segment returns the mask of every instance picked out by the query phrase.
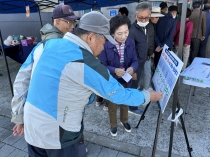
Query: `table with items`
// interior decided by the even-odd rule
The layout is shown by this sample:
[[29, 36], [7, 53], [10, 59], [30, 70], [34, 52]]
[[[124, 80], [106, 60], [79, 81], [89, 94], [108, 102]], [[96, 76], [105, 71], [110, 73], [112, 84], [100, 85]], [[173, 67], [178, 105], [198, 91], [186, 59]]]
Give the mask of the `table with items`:
[[[188, 113], [188, 109], [190, 102], [192, 94], [194, 88], [194, 93], [195, 93], [195, 91], [196, 87], [207, 88], [210, 90], [210, 59], [206, 58], [201, 58], [197, 57], [193, 60], [192, 64], [181, 73], [181, 76], [184, 76], [183, 81], [183, 83], [190, 86], [190, 90], [187, 103], [185, 110], [185, 113]], [[209, 95], [210, 97], [210, 92]], [[194, 96], [195, 94], [193, 94]]]

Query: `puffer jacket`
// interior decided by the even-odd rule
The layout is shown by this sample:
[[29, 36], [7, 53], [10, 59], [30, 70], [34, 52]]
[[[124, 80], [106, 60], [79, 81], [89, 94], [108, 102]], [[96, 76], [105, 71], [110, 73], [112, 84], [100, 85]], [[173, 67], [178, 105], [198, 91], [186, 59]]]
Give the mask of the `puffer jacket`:
[[48, 24], [45, 25], [40, 29], [41, 39], [44, 40], [56, 38], [62, 38], [64, 34], [57, 28], [48, 23]]
[[90, 96], [94, 93], [116, 104], [123, 104], [131, 106], [137, 106], [149, 102], [150, 98], [149, 92], [145, 91], [142, 92], [136, 89], [125, 88], [114, 79], [105, 66], [101, 64], [99, 59], [95, 58], [89, 46], [80, 38], [70, 33], [66, 33], [64, 37], [60, 39], [52, 39], [47, 41], [43, 44], [42, 42], [35, 47], [25, 62], [21, 67], [17, 75], [13, 86], [14, 88], [14, 96], [12, 100], [12, 121], [16, 124], [24, 124], [24, 134], [26, 142], [31, 145], [44, 149], [59, 149], [67, 147], [77, 142], [81, 137], [83, 133], [83, 124], [82, 122], [85, 105], [90, 101]]

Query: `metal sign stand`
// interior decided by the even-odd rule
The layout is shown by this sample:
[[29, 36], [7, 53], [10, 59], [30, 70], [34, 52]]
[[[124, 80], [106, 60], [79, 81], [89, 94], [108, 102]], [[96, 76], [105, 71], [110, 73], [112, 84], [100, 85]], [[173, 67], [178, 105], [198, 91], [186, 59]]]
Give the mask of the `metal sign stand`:
[[[175, 118], [177, 111], [178, 113], [180, 109], [180, 105], [178, 97], [179, 81], [179, 77], [178, 79], [174, 89], [172, 112], [171, 128], [170, 137], [169, 150], [168, 157], [171, 157], [172, 153], [173, 140], [173, 136], [175, 123]], [[182, 58], [182, 53], [184, 37], [185, 23], [186, 18], [187, 6], [187, 1], [183, 1], [182, 9], [181, 24], [180, 33], [179, 48], [178, 50], [179, 54], [179, 58]], [[155, 155], [157, 143], [159, 131], [160, 126], [162, 118], [162, 112], [160, 109], [157, 124], [156, 131], [153, 148], [152, 155], [152, 157], [155, 157]], [[188, 139], [184, 122], [182, 115], [180, 117], [181, 123], [185, 138], [189, 155], [191, 157], [192, 148], [190, 147]], [[142, 118], [140, 119], [139, 124], [136, 126], [138, 129], [138, 125], [140, 124], [140, 121], [144, 119], [144, 115], [146, 111], [145, 111]], [[147, 110], [148, 106], [147, 108], [144, 110]], [[177, 110], [178, 107], [178, 112]]]
[[[173, 137], [175, 121], [174, 121], [176, 114], [180, 109], [180, 105], [178, 97], [178, 91], [179, 87], [178, 82], [179, 84], [179, 77], [178, 79], [174, 89], [174, 94], [173, 101], [172, 112], [171, 129], [170, 137], [169, 150], [168, 157], [171, 157], [172, 153]], [[178, 50], [179, 58], [182, 58], [182, 53], [184, 38], [185, 22], [186, 18], [187, 6], [187, 1], [183, 1], [182, 6], [181, 26], [180, 31], [179, 45]], [[189, 145], [189, 143], [185, 127], [184, 122], [182, 115], [180, 117], [182, 128], [183, 129], [186, 142], [188, 151], [190, 156], [191, 157], [192, 148]], [[152, 155], [152, 157], [155, 157], [155, 153], [157, 142], [157, 135], [159, 132], [159, 127], [161, 120], [160, 118], [162, 113], [159, 113], [157, 128], [155, 138]], [[176, 108], [178, 108], [178, 111], [176, 111]]]
[[145, 114], [151, 102], [150, 102], [146, 107], [143, 112], [137, 125], [135, 128], [138, 128], [139, 126], [141, 121], [144, 120], [145, 116]]
[[[179, 112], [180, 108], [180, 104], [179, 101], [176, 101], [177, 102], [176, 106], [174, 103], [173, 105], [173, 112], [175, 107], [175, 111], [174, 118], [170, 121], [172, 121], [171, 128], [171, 133], [169, 147], [169, 155], [167, 156], [171, 157], [172, 153], [173, 137], [174, 130], [174, 126], [175, 120], [174, 122], [175, 116], [175, 114]], [[159, 130], [161, 124], [162, 118], [162, 112], [160, 108], [159, 111], [157, 123], [155, 137], [153, 146], [152, 157], [155, 157], [155, 154], [157, 145]], [[191, 157], [191, 152], [194, 150], [190, 147], [189, 142], [186, 130], [183, 117], [182, 118], [182, 114], [180, 117], [182, 128], [184, 133], [185, 139], [187, 145], [188, 153], [189, 151], [189, 156]], [[134, 128], [138, 128], [141, 121], [144, 120], [145, 116], [145, 114], [147, 110], [150, 105], [150, 103], [149, 103], [144, 110], [138, 123], [136, 127]], [[174, 99], [178, 100], [179, 99], [175, 97], [175, 95], [177, 95], [179, 94], [175, 92], [178, 92], [177, 85], [178, 87], [179, 77], [178, 79], [174, 89], [174, 94]], [[159, 107], [160, 107], [159, 101], [158, 103]], [[173, 113], [172, 111], [172, 115], [173, 117]], [[174, 101], [175, 103], [175, 100], [173, 100]], [[178, 111], [177, 109], [178, 107]], [[154, 89], [154, 86], [153, 87]]]

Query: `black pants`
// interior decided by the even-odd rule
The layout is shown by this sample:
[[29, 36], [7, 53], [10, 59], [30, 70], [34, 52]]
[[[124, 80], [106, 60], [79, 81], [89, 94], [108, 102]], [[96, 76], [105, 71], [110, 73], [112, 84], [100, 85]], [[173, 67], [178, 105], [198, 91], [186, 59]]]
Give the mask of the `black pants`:
[[33, 146], [29, 144], [28, 145], [28, 153], [30, 157], [86, 157], [86, 151], [84, 143], [83, 136], [78, 142], [72, 145], [65, 148], [59, 149], [44, 149]]
[[191, 46], [190, 53], [189, 62], [192, 63], [192, 62], [194, 59], [194, 58], [198, 56], [198, 54], [200, 46], [201, 40], [196, 38], [191, 38]]
[[162, 51], [162, 49], [160, 52], [156, 52], [155, 50], [154, 64], [155, 68], [157, 67], [159, 61]]
[[206, 56], [206, 48], [208, 40], [208, 38], [204, 38], [206, 39], [200, 42], [200, 46], [198, 56], [199, 57], [205, 58]]

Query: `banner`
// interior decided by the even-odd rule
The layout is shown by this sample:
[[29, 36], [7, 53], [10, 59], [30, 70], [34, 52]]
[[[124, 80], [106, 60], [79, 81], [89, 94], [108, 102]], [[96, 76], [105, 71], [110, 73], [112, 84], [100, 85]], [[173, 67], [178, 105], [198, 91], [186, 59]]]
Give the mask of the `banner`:
[[30, 16], [30, 7], [28, 6], [26, 6], [26, 18], [29, 18]]
[[166, 45], [165, 44], [162, 52], [157, 66], [153, 77], [152, 80], [155, 90], [163, 93], [163, 98], [159, 100], [160, 107], [163, 114], [173, 90], [179, 75], [183, 66], [183, 63], [177, 56], [174, 52], [168, 50], [168, 46]]

